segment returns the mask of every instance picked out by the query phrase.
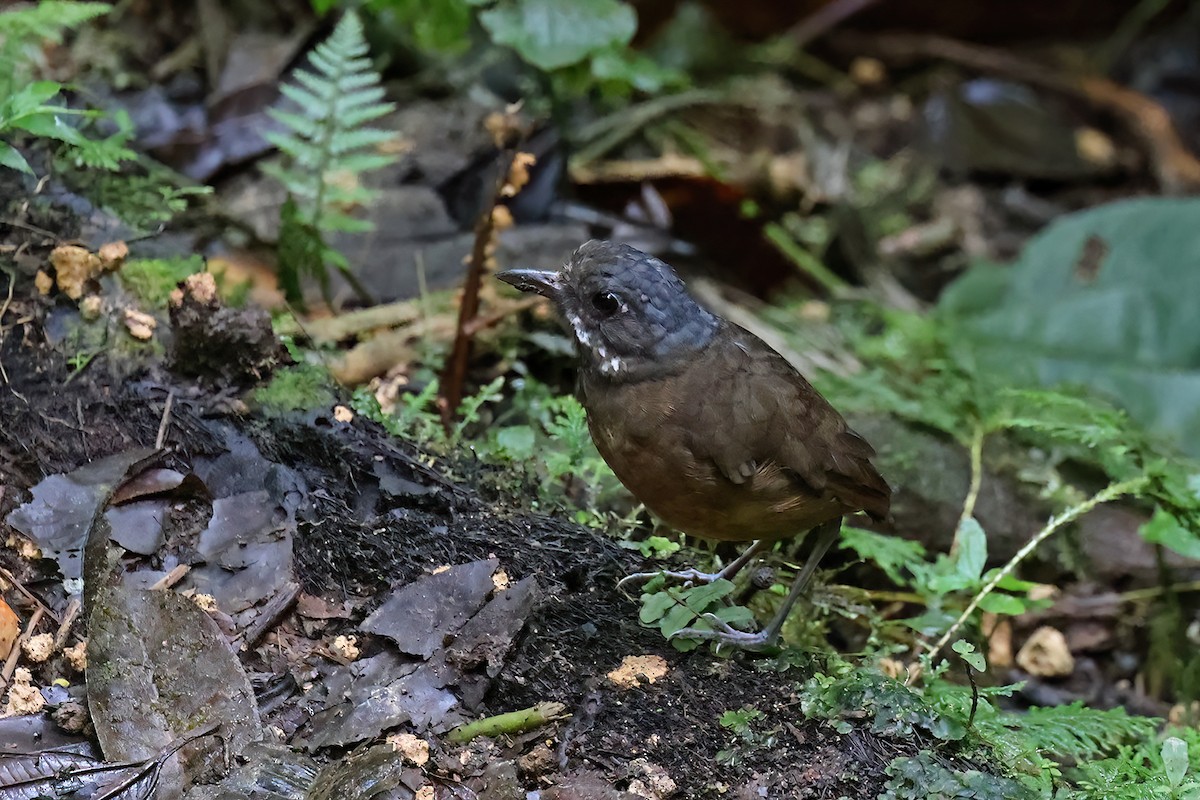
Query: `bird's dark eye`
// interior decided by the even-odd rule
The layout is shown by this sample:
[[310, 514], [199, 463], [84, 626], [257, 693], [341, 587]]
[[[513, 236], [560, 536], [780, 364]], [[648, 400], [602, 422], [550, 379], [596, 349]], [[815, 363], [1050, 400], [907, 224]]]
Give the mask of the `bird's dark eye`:
[[599, 292], [592, 296], [593, 307], [604, 316], [611, 316], [619, 310], [621, 305], [618, 297], [614, 294], [610, 292]]

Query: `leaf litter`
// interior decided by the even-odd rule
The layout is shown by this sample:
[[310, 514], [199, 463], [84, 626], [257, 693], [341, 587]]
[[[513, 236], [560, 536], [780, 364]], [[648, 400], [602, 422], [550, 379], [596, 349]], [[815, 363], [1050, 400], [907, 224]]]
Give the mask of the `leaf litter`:
[[[88, 551], [86, 619], [90, 668], [87, 695], [68, 689], [75, 702], [85, 700], [106, 764], [141, 763], [216, 723], [220, 736], [196, 740], [157, 766], [160, 788], [176, 787], [190, 797], [248, 796], [261, 780], [279, 780], [318, 795], [384, 779], [405, 797], [436, 785], [470, 785], [483, 797], [503, 797], [484, 790], [558, 784], [558, 796], [570, 797], [571, 787], [621, 781], [622, 767], [608, 775], [587, 767], [589, 753], [606, 751], [645, 759], [692, 796], [712, 795], [715, 776], [692, 765], [712, 762], [721, 742], [691, 734], [672, 742], [662, 732], [699, 730], [752, 695], [765, 713], [791, 720], [798, 714], [792, 679], [758, 673], [748, 664], [685, 658], [636, 622], [635, 608], [612, 588], [637, 558], [590, 530], [497, 507], [429, 470], [406, 444], [383, 438], [369, 422], [332, 427], [322, 413], [239, 425], [190, 399], [176, 401], [163, 451], [152, 457], [137, 443], [153, 440], [160, 425], [164, 388], [151, 382], [129, 382], [110, 403], [87, 400], [87, 393], [109, 391], [85, 375], [74, 387], [85, 396], [92, 451], [118, 453], [98, 476], [83, 482], [66, 449], [48, 449], [39, 471], [84, 493], [72, 515], [44, 532], [70, 538], [72, 552]], [[437, 735], [463, 722], [550, 702], [562, 704], [569, 716], [513, 738], [513, 749], [498, 749], [484, 738], [461, 747], [437, 742]], [[631, 652], [659, 657], [670, 669], [663, 678], [619, 691], [596, 684]], [[806, 722], [832, 781], [862, 782], [866, 766], [839, 756], [834, 734]], [[797, 751], [785, 747], [760, 755], [756, 768], [782, 789], [803, 784]], [[19, 389], [48, 413], [75, 400], [55, 396], [53, 374], [12, 371], [28, 379]], [[391, 731], [430, 741], [431, 759], [419, 769], [392, 748], [373, 745]], [[151, 502], [161, 512], [127, 517], [101, 513], [114, 497], [127, 509]], [[3, 427], [4, 442], [23, 435], [32, 448], [53, 429]], [[334, 658], [333, 641], [354, 636], [361, 658]], [[59, 655], [38, 667], [37, 685], [47, 685], [64, 664]], [[548, 742], [557, 756], [524, 760], [535, 772], [519, 770], [516, 759]], [[737, 768], [716, 767], [725, 785], [749, 779]], [[215, 603], [208, 613], [180, 591], [199, 597], [212, 589]], [[246, 633], [269, 613], [271, 623], [257, 641]], [[45, 488], [30, 480], [29, 504], [45, 496]], [[149, 556], [138, 551], [160, 535], [162, 543]], [[873, 768], [880, 777], [886, 760], [881, 749]], [[65, 594], [51, 603], [57, 615], [66, 606]], [[281, 610], [267, 611], [281, 597], [289, 603]]]

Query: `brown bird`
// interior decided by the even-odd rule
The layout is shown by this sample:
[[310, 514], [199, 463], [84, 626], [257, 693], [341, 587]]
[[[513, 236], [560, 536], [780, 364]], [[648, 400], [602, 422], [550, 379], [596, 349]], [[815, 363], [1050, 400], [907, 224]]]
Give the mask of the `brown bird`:
[[560, 271], [512, 270], [496, 276], [524, 291], [538, 292], [553, 301], [574, 333], [580, 357], [580, 399], [587, 411], [590, 432], [601, 455], [632, 494], [667, 525], [697, 537], [754, 544], [721, 571], [712, 575], [692, 570], [664, 574], [684, 580], [705, 581], [731, 577], [762, 549], [779, 540], [815, 530], [814, 546], [774, 619], [758, 634], [739, 631], [710, 615], [712, 630], [688, 629], [677, 633], [750, 648], [774, 643], [792, 606], [807, 586], [822, 556], [838, 537], [843, 516], [861, 510], [881, 520], [889, 514], [890, 488], [870, 461], [875, 452], [793, 366], [758, 337], [702, 308], [687, 292], [683, 283], [666, 263], [624, 244], [594, 240], [580, 246]]

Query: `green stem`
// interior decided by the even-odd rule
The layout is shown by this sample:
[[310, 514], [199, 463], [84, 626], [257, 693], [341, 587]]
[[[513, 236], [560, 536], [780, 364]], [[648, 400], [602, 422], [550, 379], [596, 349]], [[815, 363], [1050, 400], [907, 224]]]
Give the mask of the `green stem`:
[[795, 241], [779, 223], [768, 223], [763, 228], [764, 235], [769, 241], [819, 285], [831, 294], [836, 294], [847, 288], [847, 283], [839, 276], [833, 272], [819, 259]]
[[504, 734], [519, 733], [542, 726], [554, 720], [563, 718], [564, 704], [555, 702], [543, 702], [533, 707], [490, 717], [463, 724], [450, 731], [446, 736], [447, 741], [460, 744], [468, 742], [479, 736], [495, 737]]
[[982, 477], [982, 456], [986, 431], [982, 422], [977, 420], [973, 428], [970, 449], [970, 480], [968, 490], [956, 529], [951, 551], [951, 556], [957, 551], [959, 544], [959, 532], [967, 520], [973, 517], [981, 487]]
[[932, 648], [928, 660], [932, 662], [979, 606], [983, 599], [992, 593], [999, 584], [1006, 577], [1045, 540], [1060, 528], [1100, 505], [1127, 494], [1136, 494], [1149, 484], [1150, 478], [1144, 475], [1121, 482], [1111, 484], [1085, 501], [1051, 518], [1045, 526], [1002, 567], [993, 576], [980, 590], [958, 618]]

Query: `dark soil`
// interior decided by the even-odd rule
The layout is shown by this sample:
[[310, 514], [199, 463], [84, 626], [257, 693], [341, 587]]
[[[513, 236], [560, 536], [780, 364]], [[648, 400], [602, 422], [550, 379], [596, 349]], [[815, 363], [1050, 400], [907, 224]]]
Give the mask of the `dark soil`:
[[[528, 515], [506, 503], [490, 503], [418, 463], [415, 448], [391, 440], [372, 423], [335, 424], [317, 415], [279, 419], [229, 416], [220, 410], [226, 401], [193, 385], [174, 384], [176, 396], [167, 446], [180, 464], [219, 451], [223, 428], [230, 424], [251, 437], [267, 457], [302, 473], [310, 489], [296, 546], [297, 577], [307, 591], [333, 600], [367, 594], [415, 579], [436, 565], [461, 563], [494, 555], [514, 580], [533, 574], [543, 587], [543, 598], [477, 711], [480, 716], [522, 708], [544, 701], [561, 701], [575, 718], [516, 746], [527, 750], [551, 738], [556, 757], [520, 777], [528, 789], [561, 783], [571, 773], [594, 772], [618, 789], [641, 774], [630, 763], [641, 757], [663, 768], [678, 785], [678, 797], [756, 796], [760, 787], [773, 797], [871, 797], [879, 793], [890, 758], [919, 750], [916, 742], [883, 741], [866, 732], [839, 735], [827, 726], [802, 719], [797, 688], [804, 674], [763, 669], [753, 658], [678, 653], [656, 632], [637, 625], [637, 606], [614, 589], [619, 577], [638, 566], [638, 559], [596, 531], [548, 517]], [[69, 471], [94, 458], [154, 443], [171, 378], [157, 368], [144, 369], [136, 379], [114, 380], [102, 356], [69, 382], [63, 355], [47, 344], [39, 322], [45, 307], [35, 301], [21, 303], [16, 317], [27, 320], [8, 329], [0, 355], [10, 382], [0, 395], [0, 516], [28, 498], [28, 489], [49, 474]], [[639, 688], [620, 691], [603, 679], [626, 655], [660, 654], [670, 664], [667, 677]], [[752, 705], [767, 715], [755, 729], [773, 733], [771, 746], [746, 745], [716, 723], [723, 711]], [[407, 465], [414, 492], [403, 503], [381, 491], [371, 468], [381, 457]], [[4, 565], [31, 584], [51, 585], [53, 577], [5, 550]], [[295, 730], [297, 710], [285, 702], [270, 707], [284, 729]], [[248, 671], [261, 671], [267, 664], [254, 650], [245, 654]], [[294, 618], [282, 624], [297, 630]]]

